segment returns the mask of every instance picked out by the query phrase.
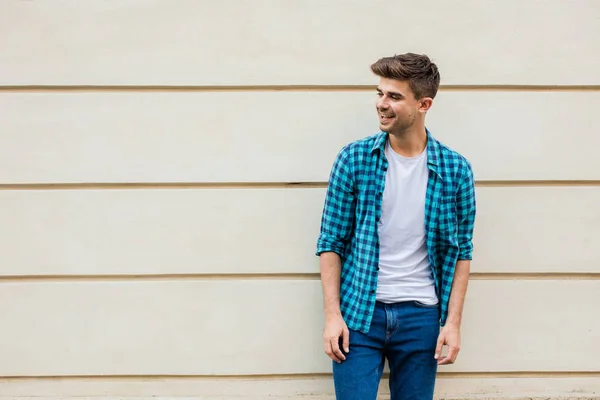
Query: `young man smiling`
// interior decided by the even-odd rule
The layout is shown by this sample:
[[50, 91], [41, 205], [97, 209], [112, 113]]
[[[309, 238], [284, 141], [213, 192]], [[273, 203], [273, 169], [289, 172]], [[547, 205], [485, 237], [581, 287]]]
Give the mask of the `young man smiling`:
[[[317, 246], [320, 261], [325, 313], [324, 346], [326, 354], [332, 359], [336, 396], [337, 400], [375, 400], [386, 358], [389, 362], [391, 399], [432, 399], [438, 365], [453, 364], [460, 349], [460, 327], [472, 256], [472, 240], [476, 206], [473, 175], [470, 163], [462, 156], [436, 140], [425, 126], [425, 116], [431, 107], [439, 86], [440, 78], [437, 66], [426, 56], [408, 53], [378, 60], [370, 68], [379, 78], [376, 106], [381, 132], [345, 146], [337, 155], [330, 176]], [[447, 356], [441, 355], [443, 346], [448, 346]]]

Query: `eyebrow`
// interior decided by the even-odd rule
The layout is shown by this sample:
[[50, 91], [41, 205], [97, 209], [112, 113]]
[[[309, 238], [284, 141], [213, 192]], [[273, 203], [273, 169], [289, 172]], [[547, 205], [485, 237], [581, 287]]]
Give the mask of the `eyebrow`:
[[[404, 97], [404, 95], [400, 93], [394, 92], [388, 92], [388, 95], [393, 96]], [[382, 90], [378, 87], [377, 86], [377, 91], [383, 93], [383, 90]]]

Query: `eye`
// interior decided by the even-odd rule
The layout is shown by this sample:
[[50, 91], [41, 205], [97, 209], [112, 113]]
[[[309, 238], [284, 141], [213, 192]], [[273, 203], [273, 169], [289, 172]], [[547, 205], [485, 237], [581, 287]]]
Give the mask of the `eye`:
[[377, 96], [380, 97], [384, 94], [381, 92], [377, 92]]

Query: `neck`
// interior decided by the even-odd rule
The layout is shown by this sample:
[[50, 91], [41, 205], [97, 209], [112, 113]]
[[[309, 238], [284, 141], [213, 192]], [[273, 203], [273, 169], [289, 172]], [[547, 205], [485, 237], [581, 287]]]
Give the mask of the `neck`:
[[427, 134], [424, 126], [420, 126], [418, 127], [413, 125], [412, 127], [400, 133], [396, 133], [390, 132], [389, 136], [390, 144], [393, 150], [398, 154], [405, 157], [415, 157], [421, 154], [425, 150], [427, 143]]

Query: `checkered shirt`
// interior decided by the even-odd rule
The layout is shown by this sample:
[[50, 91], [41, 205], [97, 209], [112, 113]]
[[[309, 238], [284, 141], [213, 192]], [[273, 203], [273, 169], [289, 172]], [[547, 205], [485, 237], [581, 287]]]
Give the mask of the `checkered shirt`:
[[[388, 163], [384, 152], [388, 134], [381, 132], [375, 135], [353, 142], [342, 148], [334, 161], [330, 176], [322, 215], [320, 232], [317, 242], [317, 255], [326, 252], [334, 252], [340, 255], [342, 262], [340, 296], [340, 308], [345, 321], [350, 329], [368, 332], [374, 311], [379, 265], [379, 249], [378, 222], [381, 216], [381, 207]], [[448, 313], [448, 307], [455, 267], [458, 260], [472, 260], [472, 242], [476, 205], [473, 173], [470, 163], [461, 155], [439, 142], [427, 131], [427, 155], [429, 172], [425, 204], [425, 221], [426, 243], [437, 295], [440, 302], [440, 324], [444, 326]]]

